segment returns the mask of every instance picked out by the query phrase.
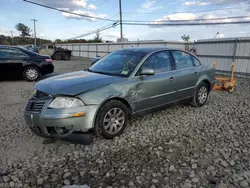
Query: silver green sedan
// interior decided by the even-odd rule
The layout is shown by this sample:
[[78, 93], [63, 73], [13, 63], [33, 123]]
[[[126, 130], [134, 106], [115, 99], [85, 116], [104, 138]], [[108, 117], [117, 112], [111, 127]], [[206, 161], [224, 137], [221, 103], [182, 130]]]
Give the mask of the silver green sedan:
[[106, 138], [113, 138], [119, 135], [123, 132], [131, 117], [140, 113], [154, 110], [160, 107], [175, 103], [184, 101], [199, 107], [203, 106], [206, 102], [215, 82], [215, 69], [211, 66], [206, 66], [201, 63], [197, 57], [186, 51], [182, 50], [163, 48], [130, 48], [116, 51], [109, 54], [91, 66], [88, 70], [75, 72], [64, 74], [46, 79], [37, 83], [35, 87], [34, 95], [27, 103], [24, 114], [25, 119], [29, 127], [36, 133], [42, 136], [57, 137], [88, 132], [93, 131], [99, 136]]

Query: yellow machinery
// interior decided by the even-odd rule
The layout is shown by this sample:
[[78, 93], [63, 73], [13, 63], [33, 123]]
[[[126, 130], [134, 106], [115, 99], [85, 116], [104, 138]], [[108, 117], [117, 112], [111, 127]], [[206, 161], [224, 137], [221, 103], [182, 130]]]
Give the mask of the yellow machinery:
[[[236, 81], [234, 77], [235, 65], [234, 61], [231, 66], [231, 77], [216, 77], [216, 82], [214, 86], [213, 91], [218, 90], [226, 90], [230, 92], [231, 93], [235, 91], [236, 87]], [[213, 63], [214, 68], [216, 67], [216, 63]]]

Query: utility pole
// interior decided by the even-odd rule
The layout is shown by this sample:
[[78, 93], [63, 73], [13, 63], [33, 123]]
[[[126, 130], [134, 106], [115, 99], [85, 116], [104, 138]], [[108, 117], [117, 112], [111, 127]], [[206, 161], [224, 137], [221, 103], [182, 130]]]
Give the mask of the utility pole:
[[123, 41], [123, 32], [122, 19], [122, 7], [121, 0], [119, 0], [119, 4], [120, 14], [120, 36], [122, 43]]
[[34, 46], [36, 46], [36, 23], [35, 22], [39, 20], [33, 19], [32, 20], [34, 23]]
[[13, 31], [11, 29], [10, 33], [11, 32], [12, 43], [10, 44], [13, 45], [14, 44], [13, 39]]

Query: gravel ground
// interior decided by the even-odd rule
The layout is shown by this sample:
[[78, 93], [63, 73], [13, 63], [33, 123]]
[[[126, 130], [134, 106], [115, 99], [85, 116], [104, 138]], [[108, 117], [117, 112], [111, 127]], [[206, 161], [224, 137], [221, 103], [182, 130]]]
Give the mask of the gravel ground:
[[[183, 105], [177, 106], [140, 117], [132, 121], [121, 136], [112, 140], [103, 140], [96, 137], [90, 146], [77, 145], [60, 141], [45, 145], [43, 143], [44, 139], [36, 136], [25, 126], [22, 116], [25, 104], [30, 96], [34, 83], [16, 80], [0, 82], [0, 104], [1, 108], [0, 119], [0, 187], [42, 187], [46, 188], [53, 187], [61, 187], [65, 185], [87, 185], [91, 187], [148, 187], [152, 188], [159, 187], [179, 187], [186, 188], [197, 187], [210, 188], [217, 187], [221, 188], [234, 187], [250, 187], [250, 84], [250, 80], [242, 78], [238, 80], [237, 92], [230, 94], [226, 92], [213, 92], [210, 96], [208, 104], [201, 108], [195, 108]], [[56, 73], [69, 72], [86, 68], [90, 62], [84, 60], [73, 60], [69, 62], [55, 61]]]

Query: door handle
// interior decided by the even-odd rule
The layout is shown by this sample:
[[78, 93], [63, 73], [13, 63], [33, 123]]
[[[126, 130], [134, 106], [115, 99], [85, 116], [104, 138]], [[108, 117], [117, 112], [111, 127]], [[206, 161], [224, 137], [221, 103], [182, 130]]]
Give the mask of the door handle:
[[173, 82], [175, 80], [174, 77], [170, 77], [169, 81], [170, 79], [170, 82]]

